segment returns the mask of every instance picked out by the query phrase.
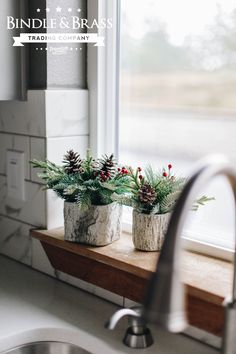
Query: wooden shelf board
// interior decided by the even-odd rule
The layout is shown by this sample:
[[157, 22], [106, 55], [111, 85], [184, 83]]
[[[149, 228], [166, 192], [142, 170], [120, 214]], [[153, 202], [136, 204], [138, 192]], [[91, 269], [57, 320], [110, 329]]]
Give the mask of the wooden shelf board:
[[[116, 293], [120, 295], [135, 301], [141, 302], [143, 298], [149, 280], [156, 268], [158, 260], [159, 252], [142, 252], [134, 249], [130, 234], [123, 234], [121, 239], [105, 247], [91, 247], [84, 245], [64, 241], [64, 228], [59, 228], [52, 230], [36, 230], [32, 231], [32, 237], [40, 240], [50, 261], [54, 268]], [[187, 304], [189, 316], [189, 320], [191, 324], [215, 334], [220, 335], [223, 327], [223, 311], [222, 302], [225, 296], [230, 293], [232, 286], [232, 275], [233, 269], [232, 264], [224, 261], [186, 251], [184, 251], [182, 258], [183, 280], [187, 287], [187, 291], [188, 299]]]

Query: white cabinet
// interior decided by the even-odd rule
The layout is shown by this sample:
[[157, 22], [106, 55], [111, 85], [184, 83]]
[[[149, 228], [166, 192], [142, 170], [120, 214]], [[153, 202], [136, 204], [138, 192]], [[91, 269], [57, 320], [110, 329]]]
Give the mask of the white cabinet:
[[5, 100], [18, 100], [23, 98], [24, 94], [25, 77], [24, 68], [24, 53], [21, 47], [13, 47], [13, 36], [19, 36], [19, 30], [11, 29], [7, 29], [7, 16], [12, 16], [18, 18], [22, 16], [24, 9], [24, 0], [1, 0], [0, 3], [0, 101]]

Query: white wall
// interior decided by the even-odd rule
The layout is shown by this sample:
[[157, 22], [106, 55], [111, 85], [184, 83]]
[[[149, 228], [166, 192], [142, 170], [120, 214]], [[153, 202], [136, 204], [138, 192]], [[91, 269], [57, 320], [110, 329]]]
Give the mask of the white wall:
[[[63, 225], [63, 202], [52, 193], [42, 189], [42, 182], [29, 164], [29, 160], [35, 158], [43, 160], [47, 158], [59, 164], [67, 150], [72, 148], [84, 155], [88, 146], [89, 127], [88, 122], [88, 91], [80, 87], [86, 87], [86, 51], [67, 57], [62, 55], [55, 57], [46, 53], [46, 62], [40, 53], [36, 53], [35, 48], [31, 45], [30, 52], [36, 55], [30, 55], [30, 65], [34, 89], [27, 92], [27, 101], [2, 101], [1, 92], [9, 96], [12, 91], [18, 92], [22, 82], [20, 75], [21, 62], [19, 48], [12, 47], [12, 36], [19, 34], [6, 30], [6, 15], [20, 17], [21, 10], [20, 5], [28, 3], [24, 0], [0, 0], [0, 23], [1, 27], [0, 38], [1, 47], [0, 52], [0, 72], [1, 76], [0, 89], [0, 253], [7, 255], [29, 265], [32, 265], [32, 244], [29, 233], [31, 228], [51, 228]], [[7, 192], [6, 165], [6, 149], [18, 150], [24, 152], [25, 162], [25, 180], [26, 200], [22, 202], [8, 197]], [[68, 6], [82, 8], [82, 13], [86, 16], [86, 0], [69, 0], [65, 1], [59, 0], [36, 0], [30, 3], [29, 14], [35, 17], [37, 6], [45, 10], [46, 5], [52, 8], [52, 13], [59, 4], [67, 11]], [[40, 89], [42, 82], [46, 86], [54, 86], [55, 90], [48, 90]], [[43, 82], [39, 78], [47, 72]], [[46, 64], [45, 70], [37, 69]]]

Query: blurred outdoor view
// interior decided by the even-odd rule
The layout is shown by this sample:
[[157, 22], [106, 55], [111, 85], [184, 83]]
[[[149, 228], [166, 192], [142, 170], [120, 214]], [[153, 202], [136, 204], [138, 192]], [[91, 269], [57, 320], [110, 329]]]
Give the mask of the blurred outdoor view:
[[[182, 0], [122, 0], [121, 19], [121, 55], [120, 78], [120, 160], [137, 166], [150, 163], [159, 168], [170, 162], [174, 165], [176, 173], [187, 174], [190, 167], [197, 159], [211, 153], [223, 153], [230, 157], [232, 161], [236, 162], [236, 143], [235, 138], [236, 126], [236, 0], [200, 0], [196, 1]], [[214, 207], [210, 206], [208, 213], [213, 218], [222, 213], [222, 205], [229, 206], [223, 181], [212, 184], [207, 191], [215, 196], [218, 202], [214, 202]], [[231, 224], [231, 215], [229, 211], [220, 225]], [[199, 218], [208, 222], [202, 214]]]

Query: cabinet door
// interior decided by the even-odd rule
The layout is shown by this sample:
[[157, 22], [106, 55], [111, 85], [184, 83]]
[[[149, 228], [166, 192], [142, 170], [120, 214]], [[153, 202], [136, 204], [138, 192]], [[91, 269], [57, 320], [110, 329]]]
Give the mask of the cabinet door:
[[21, 0], [1, 0], [0, 3], [0, 100], [18, 100], [23, 98], [23, 89], [22, 91], [24, 76], [22, 70], [23, 64], [22, 62], [23, 58], [22, 47], [13, 47], [13, 36], [19, 36], [19, 30], [15, 29], [8, 29], [7, 16], [11, 16], [15, 18], [20, 18], [21, 14], [21, 10], [22, 4]]

